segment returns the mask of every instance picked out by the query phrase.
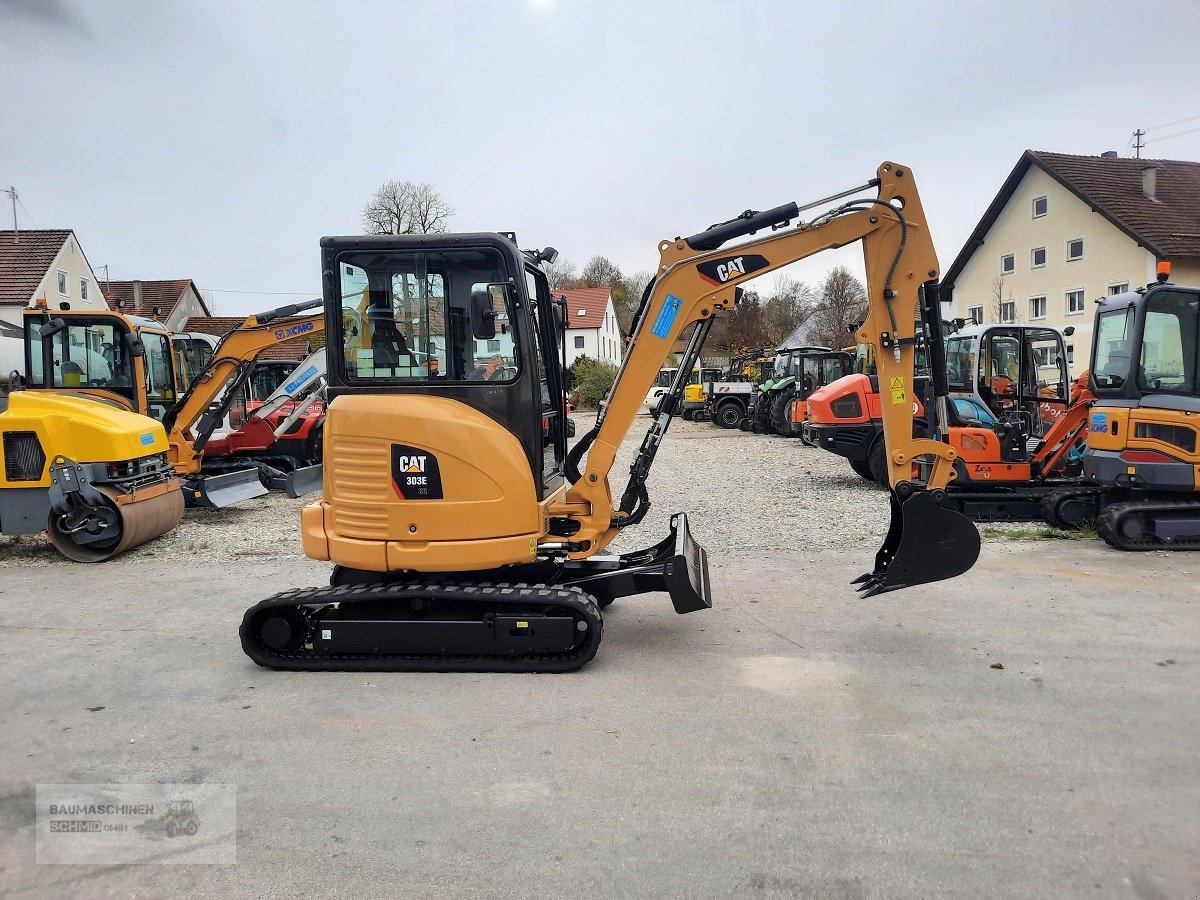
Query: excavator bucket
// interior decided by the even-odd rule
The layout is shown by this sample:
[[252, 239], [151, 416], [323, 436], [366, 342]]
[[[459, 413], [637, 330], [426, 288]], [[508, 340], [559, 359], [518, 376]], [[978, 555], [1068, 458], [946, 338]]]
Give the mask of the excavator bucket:
[[876, 556], [875, 569], [853, 581], [863, 597], [953, 577], [968, 571], [979, 557], [980, 538], [974, 523], [958, 511], [939, 505], [941, 491], [918, 491], [902, 502], [891, 492], [891, 518], [887, 536]]
[[323, 480], [323, 468], [322, 463], [295, 469], [287, 474], [285, 488], [288, 497], [293, 499], [301, 497], [321, 489]]

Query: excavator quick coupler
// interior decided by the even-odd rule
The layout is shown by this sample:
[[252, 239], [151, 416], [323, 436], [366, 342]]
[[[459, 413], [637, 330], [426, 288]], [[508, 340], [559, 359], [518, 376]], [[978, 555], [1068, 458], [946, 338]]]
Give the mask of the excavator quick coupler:
[[902, 483], [890, 496], [890, 525], [883, 544], [876, 556], [874, 571], [861, 576], [853, 582], [863, 597], [954, 577], [969, 570], [977, 560], [980, 550], [980, 538], [975, 523], [945, 503], [945, 493], [939, 490], [913, 490], [910, 484]]

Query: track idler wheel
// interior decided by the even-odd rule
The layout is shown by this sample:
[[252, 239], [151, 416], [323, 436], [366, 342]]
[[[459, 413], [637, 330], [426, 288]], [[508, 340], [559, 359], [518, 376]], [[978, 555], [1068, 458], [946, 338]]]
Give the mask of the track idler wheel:
[[76, 562], [102, 562], [172, 530], [182, 519], [184, 511], [183, 493], [177, 487], [157, 496], [121, 504], [117, 502], [118, 492], [105, 486], [96, 486], [105, 499], [102, 506], [79, 506], [70, 515], [59, 515], [51, 511], [47, 527], [47, 535], [54, 546], [64, 556]]
[[[980, 538], [974, 522], [955, 510], [941, 504], [946, 499], [943, 491], [914, 491], [909, 483], [901, 483], [890, 496], [891, 518], [888, 532], [883, 545], [877, 553], [874, 570], [860, 577], [853, 582], [864, 597], [925, 583], [948, 579], [968, 571], [974, 564], [980, 552]], [[897, 495], [908, 495], [901, 501]]]

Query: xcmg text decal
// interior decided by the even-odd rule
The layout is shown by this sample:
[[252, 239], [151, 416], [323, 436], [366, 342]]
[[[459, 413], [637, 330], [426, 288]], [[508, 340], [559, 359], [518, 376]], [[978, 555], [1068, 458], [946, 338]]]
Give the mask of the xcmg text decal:
[[276, 338], [281, 340], [309, 332], [314, 329], [314, 323], [308, 322], [290, 327], [286, 329], [279, 329], [274, 332]]

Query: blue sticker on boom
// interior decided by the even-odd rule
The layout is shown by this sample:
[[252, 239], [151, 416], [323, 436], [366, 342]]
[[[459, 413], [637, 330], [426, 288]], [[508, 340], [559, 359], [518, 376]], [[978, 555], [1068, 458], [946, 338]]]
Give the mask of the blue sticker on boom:
[[674, 295], [668, 294], [651, 330], [652, 334], [661, 338], [667, 338], [680, 310], [682, 303], [682, 299]]
[[283, 389], [289, 394], [293, 393], [309, 379], [317, 373], [317, 368], [314, 364], [307, 368], [297, 377], [288, 382]]
[[154, 437], [153, 433], [147, 433], [140, 435], [140, 444], [144, 446], [151, 446], [154, 442]]

